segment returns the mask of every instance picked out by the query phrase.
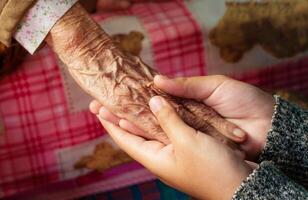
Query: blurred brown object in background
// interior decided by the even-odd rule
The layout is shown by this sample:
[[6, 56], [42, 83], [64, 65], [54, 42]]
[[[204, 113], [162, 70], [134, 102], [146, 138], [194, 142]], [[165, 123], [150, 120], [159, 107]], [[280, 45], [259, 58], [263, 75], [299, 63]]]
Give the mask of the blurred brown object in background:
[[80, 2], [85, 9], [90, 13], [94, 13], [96, 10], [97, 0], [80, 0]]
[[226, 2], [226, 11], [215, 28], [210, 31], [209, 38], [212, 44], [218, 47], [222, 58], [227, 62], [234, 63], [242, 59], [245, 53], [251, 50], [254, 46], [259, 45], [268, 53], [277, 58], [286, 58], [295, 56], [299, 53], [304, 52], [308, 49], [308, 0], [303, 0], [299, 1], [295, 0], [273, 1], [272, 0], [258, 1], [254, 0], [245, 2], [239, 1]]
[[142, 42], [144, 38], [144, 35], [140, 32], [136, 31], [132, 31], [128, 34], [116, 34], [111, 36], [111, 37], [115, 43], [124, 53], [129, 54], [136, 56], [139, 56], [141, 52], [142, 48]]
[[15, 71], [22, 62], [28, 53], [27, 52], [18, 42], [14, 40], [9, 48], [3, 45], [0, 42], [0, 79], [4, 78], [7, 75]]
[[284, 90], [277, 90], [273, 93], [276, 94], [282, 97], [282, 98], [294, 103], [295, 103], [301, 107], [305, 109], [308, 109], [308, 97], [304, 97], [300, 95], [295, 92], [292, 92]]
[[5, 45], [0, 42], [0, 55], [4, 53], [6, 51], [7, 47]]
[[131, 0], [80, 0], [80, 2], [87, 11], [91, 13], [95, 12], [96, 10], [101, 11], [112, 11], [126, 9], [130, 7], [132, 3]]
[[106, 170], [119, 165], [125, 163], [132, 161], [132, 160], [126, 153], [121, 150], [117, 148], [116, 148], [109, 143], [108, 142], [104, 142], [97, 145], [92, 155], [85, 156], [80, 159], [75, 165], [75, 169], [81, 169], [85, 168], [93, 170], [100, 172], [102, 172]]

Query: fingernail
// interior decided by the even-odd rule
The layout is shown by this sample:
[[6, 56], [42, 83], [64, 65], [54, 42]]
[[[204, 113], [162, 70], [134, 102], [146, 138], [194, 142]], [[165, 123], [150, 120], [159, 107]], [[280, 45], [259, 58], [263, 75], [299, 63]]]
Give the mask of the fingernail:
[[149, 103], [151, 110], [155, 113], [159, 111], [163, 106], [162, 98], [158, 96], [156, 96], [152, 98], [151, 99]]
[[100, 107], [98, 115], [101, 117], [103, 116], [103, 109], [101, 108]]
[[242, 138], [246, 135], [245, 132], [244, 132], [240, 129], [234, 129], [233, 131], [233, 135], [235, 135], [237, 137]]
[[103, 119], [105, 119], [105, 117], [106, 111], [104, 107], [101, 107], [99, 110], [99, 117]]

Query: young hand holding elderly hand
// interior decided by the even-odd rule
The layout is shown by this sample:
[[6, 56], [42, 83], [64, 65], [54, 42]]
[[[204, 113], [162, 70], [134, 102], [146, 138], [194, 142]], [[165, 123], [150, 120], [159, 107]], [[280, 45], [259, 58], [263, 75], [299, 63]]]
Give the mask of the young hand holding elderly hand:
[[244, 150], [248, 159], [254, 161], [258, 158], [265, 144], [268, 130], [270, 129], [272, 116], [273, 114], [275, 101], [273, 96], [251, 85], [223, 76], [209, 76], [207, 77], [181, 78], [171, 79], [165, 79], [162, 77], [156, 77], [155, 82], [157, 86], [166, 92], [173, 95], [188, 98], [196, 99], [201, 101], [211, 107], [223, 117], [241, 128], [248, 134], [246, 140], [240, 144], [242, 149]]
[[[178, 116], [174, 109], [161, 97], [153, 97], [150, 102], [150, 106], [161, 126], [170, 139], [171, 144], [165, 145], [156, 141], [149, 141], [138, 136], [141, 131], [131, 123], [123, 119], [119, 119], [95, 101], [91, 103], [90, 108], [93, 113], [99, 114], [99, 118], [106, 129], [119, 146], [131, 156], [150, 170], [168, 184], [201, 199], [230, 199], [243, 180], [251, 173], [252, 169], [246, 162], [227, 146], [220, 143], [213, 138], [204, 133], [199, 132], [186, 125]], [[265, 143], [267, 132], [270, 127], [273, 110], [274, 100], [272, 96], [250, 85], [222, 76], [214, 76], [202, 77], [169, 79], [158, 75], [154, 80], [156, 86], [166, 92], [173, 95], [188, 98], [196, 99], [210, 106], [225, 118], [241, 128], [248, 133], [248, 137], [244, 142], [240, 143], [241, 148], [245, 151], [248, 159], [253, 160], [257, 159], [262, 150]]]

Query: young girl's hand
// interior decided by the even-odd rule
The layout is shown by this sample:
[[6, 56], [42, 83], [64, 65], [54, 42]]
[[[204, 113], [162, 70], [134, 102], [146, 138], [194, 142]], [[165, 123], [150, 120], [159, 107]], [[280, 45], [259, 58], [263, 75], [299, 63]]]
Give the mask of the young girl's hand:
[[[248, 160], [256, 161], [264, 147], [267, 137], [267, 133], [270, 128], [275, 102], [272, 96], [253, 86], [224, 76], [209, 76], [186, 78], [180, 78], [170, 79], [166, 77], [156, 76], [154, 80], [155, 86], [169, 94], [181, 97], [196, 99], [203, 102], [212, 108], [226, 119], [238, 126], [249, 134], [246, 140], [240, 144], [246, 155]], [[103, 107], [96, 101], [93, 101], [90, 106], [90, 110], [94, 113], [98, 113], [99, 109], [102, 107], [101, 114], [106, 119], [116, 124], [121, 120], [115, 116]], [[126, 122], [120, 125], [134, 134], [140, 133], [140, 130], [130, 123]]]
[[[106, 129], [117, 144], [133, 158], [142, 164], [160, 178], [164, 182], [193, 196], [202, 199], [231, 199], [233, 194], [240, 184], [251, 172], [251, 168], [243, 159], [239, 157], [228, 147], [206, 134], [197, 131], [185, 124], [177, 114], [170, 104], [161, 97], [153, 97], [150, 102], [150, 106], [152, 111], [157, 118], [163, 130], [170, 139], [171, 144], [165, 145], [157, 141], [152, 141], [146, 140], [141, 137], [134, 135], [123, 129], [119, 126], [125, 127], [129, 123], [125, 120], [120, 120], [104, 110], [100, 111], [101, 115], [99, 118]], [[106, 121], [106, 117], [111, 121]], [[117, 123], [121, 126], [116, 125]]]
[[201, 101], [211, 107], [223, 117], [243, 129], [248, 135], [247, 139], [240, 145], [246, 153], [248, 160], [256, 161], [264, 147], [266, 142], [267, 134], [271, 126], [271, 119], [273, 114], [275, 101], [273, 96], [251, 85], [223, 76], [217, 76], [209, 76], [186, 78], [180, 78], [170, 79], [166, 77], [160, 76], [155, 77], [154, 81], [156, 86], [167, 93], [177, 96], [196, 99]]

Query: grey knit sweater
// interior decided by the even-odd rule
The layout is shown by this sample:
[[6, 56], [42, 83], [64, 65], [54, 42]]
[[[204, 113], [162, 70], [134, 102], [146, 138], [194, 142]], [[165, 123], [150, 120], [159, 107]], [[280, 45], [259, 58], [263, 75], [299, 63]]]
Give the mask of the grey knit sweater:
[[271, 199], [278, 200], [308, 200], [308, 125], [308, 110], [304, 110], [295, 105], [284, 100], [276, 96], [276, 102], [274, 115], [272, 121], [272, 127], [268, 134], [266, 145], [259, 159], [260, 163], [259, 167], [244, 181], [235, 193], [232, 200], [267, 200]]

